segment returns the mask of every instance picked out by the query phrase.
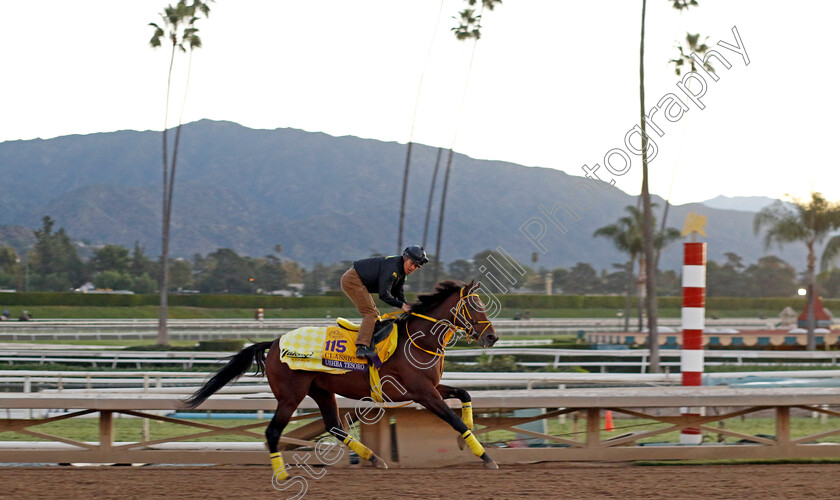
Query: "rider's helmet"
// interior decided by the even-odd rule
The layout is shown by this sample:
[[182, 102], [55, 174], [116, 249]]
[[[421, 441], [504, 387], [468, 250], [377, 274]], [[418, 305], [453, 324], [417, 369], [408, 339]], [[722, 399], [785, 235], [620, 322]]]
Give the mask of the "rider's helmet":
[[418, 245], [411, 245], [406, 247], [402, 255], [411, 259], [418, 267], [422, 267], [423, 265], [429, 262], [424, 248]]

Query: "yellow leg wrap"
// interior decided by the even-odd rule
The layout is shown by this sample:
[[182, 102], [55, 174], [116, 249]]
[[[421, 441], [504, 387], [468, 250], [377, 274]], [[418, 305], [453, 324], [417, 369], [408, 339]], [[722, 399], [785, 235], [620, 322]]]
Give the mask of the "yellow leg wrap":
[[366, 460], [370, 460], [370, 458], [374, 453], [362, 443], [349, 436], [342, 441], [360, 457]]
[[468, 429], [472, 430], [474, 425], [473, 421], [473, 417], [472, 406], [471, 402], [462, 402], [462, 409], [461, 413], [462, 417], [462, 421], [464, 422]]
[[474, 454], [478, 457], [480, 457], [485, 454], [485, 450], [483, 447], [475, 437], [469, 429], [461, 435]]
[[290, 476], [284, 468], [284, 462], [282, 456], [280, 452], [270, 454], [271, 464], [273, 472], [273, 477], [278, 481], [283, 481], [289, 478]]
[[383, 403], [384, 401], [382, 393], [381, 383], [378, 369], [370, 362], [369, 369], [369, 377], [371, 389], [371, 397], [375, 402], [379, 403]]

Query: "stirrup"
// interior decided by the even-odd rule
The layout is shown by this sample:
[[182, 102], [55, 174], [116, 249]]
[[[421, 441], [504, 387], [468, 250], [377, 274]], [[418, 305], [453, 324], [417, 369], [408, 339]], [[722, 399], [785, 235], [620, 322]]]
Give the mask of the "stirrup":
[[356, 344], [356, 357], [361, 358], [370, 358], [375, 357], [377, 353], [375, 349], [367, 345]]

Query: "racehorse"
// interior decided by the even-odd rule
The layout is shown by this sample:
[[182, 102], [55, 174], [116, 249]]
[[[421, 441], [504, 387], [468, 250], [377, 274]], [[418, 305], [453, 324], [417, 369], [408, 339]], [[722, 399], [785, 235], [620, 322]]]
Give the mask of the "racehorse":
[[[445, 346], [452, 344], [453, 333], [465, 334], [468, 340], [477, 341], [481, 347], [491, 347], [499, 339], [486, 315], [484, 306], [476, 293], [481, 284], [446, 281], [437, 285], [434, 293], [418, 296], [418, 301], [411, 305], [411, 313], [402, 315], [396, 322], [399, 331], [396, 351], [380, 368], [381, 381], [389, 380], [393, 383], [380, 383], [379, 388], [383, 400], [390, 402], [411, 401], [419, 403], [452, 426], [477, 457], [481, 458], [488, 469], [498, 468], [472, 433], [473, 422], [470, 396], [466, 390], [440, 384]], [[367, 372], [351, 371], [340, 375], [314, 371], [293, 370], [280, 360], [279, 339], [272, 341], [255, 343], [236, 354], [185, 402], [194, 409], [226, 384], [244, 374], [256, 362], [258, 374], [265, 374], [278, 404], [276, 411], [265, 432], [275, 480], [284, 481], [289, 477], [277, 444], [293, 413], [307, 394], [319, 407], [327, 431], [377, 468], [388, 468], [384, 461], [343, 429], [339, 417], [335, 394], [357, 400], [371, 397], [371, 384]], [[457, 397], [462, 403], [462, 418], [458, 417], [443, 400]]]

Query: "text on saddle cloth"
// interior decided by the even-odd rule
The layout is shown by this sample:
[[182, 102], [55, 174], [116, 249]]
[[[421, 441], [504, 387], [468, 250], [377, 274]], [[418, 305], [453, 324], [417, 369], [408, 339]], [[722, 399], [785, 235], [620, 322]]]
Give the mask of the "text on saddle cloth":
[[[324, 347], [322, 353], [322, 363], [326, 366], [337, 368], [364, 371], [368, 360], [356, 357], [356, 347], [355, 343], [358, 332], [339, 327], [328, 327]], [[397, 342], [397, 324], [392, 324], [383, 339], [376, 338], [377, 359], [372, 362], [376, 365], [380, 365], [389, 359], [395, 350]], [[360, 369], [355, 365], [361, 365]]]

